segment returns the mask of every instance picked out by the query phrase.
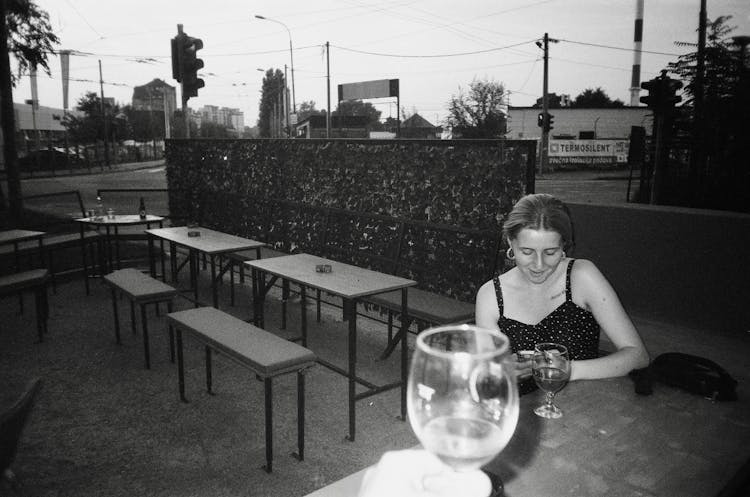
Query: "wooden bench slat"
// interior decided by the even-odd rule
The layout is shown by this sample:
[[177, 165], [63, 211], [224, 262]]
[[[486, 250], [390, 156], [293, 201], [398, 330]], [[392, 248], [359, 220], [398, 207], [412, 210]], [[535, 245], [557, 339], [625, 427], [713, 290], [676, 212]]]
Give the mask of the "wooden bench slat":
[[49, 271], [46, 269], [35, 269], [3, 276], [0, 276], [0, 295], [9, 295], [26, 289], [33, 288], [46, 283], [49, 278]]
[[134, 268], [127, 268], [125, 269], [117, 270], [103, 277], [104, 282], [108, 284], [116, 287], [136, 302], [141, 303], [164, 300], [176, 295], [178, 292], [175, 288], [163, 282], [149, 276]]
[[265, 378], [297, 370], [312, 364], [317, 360], [315, 354], [306, 348], [265, 331], [213, 307], [203, 307], [170, 313], [166, 316], [173, 325], [194, 333], [198, 338], [209, 342], [210, 346], [247, 366], [260, 376]]
[[[444, 324], [466, 322], [474, 319], [475, 308], [472, 304], [416, 288], [408, 288], [408, 310], [409, 316], [429, 323]], [[379, 305], [395, 312], [401, 312], [401, 291], [395, 291], [376, 295], [366, 298], [367, 302]]]

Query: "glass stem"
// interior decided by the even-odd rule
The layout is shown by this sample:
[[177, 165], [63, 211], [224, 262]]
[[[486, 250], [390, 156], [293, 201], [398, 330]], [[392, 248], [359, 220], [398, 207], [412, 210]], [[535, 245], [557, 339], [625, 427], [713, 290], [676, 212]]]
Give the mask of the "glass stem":
[[552, 408], [553, 404], [553, 400], [555, 396], [555, 392], [546, 392], [546, 403], [548, 408]]

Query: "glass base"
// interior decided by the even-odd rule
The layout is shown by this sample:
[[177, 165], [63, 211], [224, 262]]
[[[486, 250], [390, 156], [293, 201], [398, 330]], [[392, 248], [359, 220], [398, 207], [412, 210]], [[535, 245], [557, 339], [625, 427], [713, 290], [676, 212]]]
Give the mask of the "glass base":
[[556, 419], [562, 417], [563, 413], [558, 407], [553, 404], [545, 404], [538, 407], [533, 412], [538, 416], [549, 419]]

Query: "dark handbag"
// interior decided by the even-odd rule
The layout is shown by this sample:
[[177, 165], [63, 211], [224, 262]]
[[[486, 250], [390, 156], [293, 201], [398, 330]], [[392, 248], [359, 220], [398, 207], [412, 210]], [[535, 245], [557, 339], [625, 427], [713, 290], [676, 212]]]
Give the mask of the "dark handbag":
[[737, 401], [736, 387], [738, 382], [727, 373], [723, 368], [713, 361], [699, 356], [675, 352], [660, 354], [652, 362], [649, 368], [650, 375], [653, 380], [682, 389], [688, 392], [698, 394], [716, 401]]

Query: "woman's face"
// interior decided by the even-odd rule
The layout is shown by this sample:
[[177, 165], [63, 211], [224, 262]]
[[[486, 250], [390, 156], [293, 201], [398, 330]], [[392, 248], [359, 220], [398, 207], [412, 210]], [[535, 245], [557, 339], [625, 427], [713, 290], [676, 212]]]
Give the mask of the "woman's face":
[[515, 264], [524, 276], [533, 284], [542, 284], [552, 275], [563, 258], [563, 248], [560, 234], [554, 231], [525, 228], [518, 233], [516, 238], [510, 241], [515, 257]]

